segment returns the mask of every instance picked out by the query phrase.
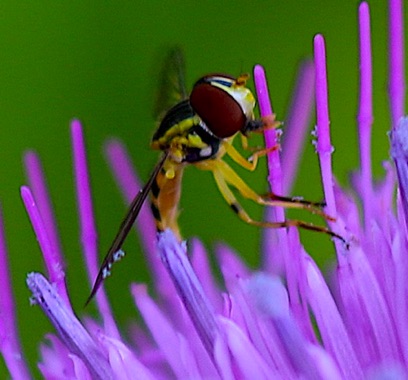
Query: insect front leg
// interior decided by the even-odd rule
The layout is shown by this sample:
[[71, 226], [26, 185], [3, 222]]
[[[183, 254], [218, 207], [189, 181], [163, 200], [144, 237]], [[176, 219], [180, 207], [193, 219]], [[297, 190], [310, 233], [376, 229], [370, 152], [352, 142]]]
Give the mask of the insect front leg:
[[274, 129], [278, 128], [281, 124], [281, 122], [276, 120], [276, 115], [274, 114], [270, 114], [272, 115], [262, 117], [259, 119], [255, 119], [249, 120], [245, 126], [241, 131], [242, 135], [247, 135], [251, 132], [260, 133], [264, 132], [267, 129]]
[[230, 156], [232, 160], [242, 167], [250, 171], [254, 171], [257, 166], [259, 157], [263, 156], [272, 151], [279, 149], [279, 144], [271, 148], [265, 149], [256, 150], [249, 159], [242, 156], [235, 148], [231, 143], [225, 141], [224, 145], [226, 153]]
[[261, 147], [250, 147], [248, 143], [248, 134], [251, 132], [259, 133], [263, 133], [267, 129], [274, 129], [279, 127], [281, 124], [281, 122], [275, 120], [275, 114], [264, 117], [260, 119], [249, 120], [247, 124], [240, 134], [241, 140], [241, 145], [244, 150], [248, 151], [253, 152], [252, 156], [247, 160], [251, 162], [259, 157], [263, 156], [270, 152], [280, 148], [279, 143], [274, 146], [269, 148]]

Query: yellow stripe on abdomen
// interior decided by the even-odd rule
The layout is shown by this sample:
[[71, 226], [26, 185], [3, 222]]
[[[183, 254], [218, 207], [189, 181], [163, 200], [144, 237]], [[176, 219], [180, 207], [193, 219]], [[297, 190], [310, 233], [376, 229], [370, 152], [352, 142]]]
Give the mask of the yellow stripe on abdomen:
[[156, 223], [156, 227], [159, 232], [163, 231], [168, 228], [172, 229], [172, 230], [181, 241], [181, 238], [177, 221], [179, 211], [178, 206], [181, 194], [181, 183], [184, 166], [179, 164], [175, 165], [169, 161], [167, 161], [160, 172], [159, 172], [151, 189], [151, 209]]

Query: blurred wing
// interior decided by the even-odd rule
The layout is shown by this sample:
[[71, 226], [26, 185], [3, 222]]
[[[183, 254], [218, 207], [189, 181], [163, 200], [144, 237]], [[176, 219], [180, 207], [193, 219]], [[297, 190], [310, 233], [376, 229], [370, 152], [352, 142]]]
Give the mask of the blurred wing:
[[86, 305], [92, 300], [105, 278], [109, 276], [112, 265], [121, 258], [124, 254], [121, 248], [137, 217], [146, 198], [149, 193], [157, 175], [163, 166], [168, 154], [165, 153], [155, 168], [148, 181], [142, 189], [138, 193], [130, 205], [126, 215], [113, 242], [106, 255], [100, 268], [96, 279], [90, 294], [85, 304]]
[[185, 68], [184, 55], [180, 47], [173, 47], [167, 54], [164, 60], [159, 76], [159, 86], [156, 99], [154, 111], [154, 115], [156, 118], [160, 118], [173, 106], [188, 97], [185, 84]]

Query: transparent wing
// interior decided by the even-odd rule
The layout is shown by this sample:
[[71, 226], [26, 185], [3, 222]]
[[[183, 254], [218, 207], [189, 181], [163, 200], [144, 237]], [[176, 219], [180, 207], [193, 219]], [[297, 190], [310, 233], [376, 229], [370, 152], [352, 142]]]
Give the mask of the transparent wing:
[[90, 302], [107, 276], [109, 276], [112, 265], [122, 257], [123, 255], [121, 248], [137, 217], [140, 211], [142, 206], [148, 195], [157, 175], [163, 166], [168, 154], [166, 152], [154, 169], [148, 181], [135, 197], [130, 205], [126, 215], [120, 226], [119, 230], [102, 263], [90, 294], [85, 304], [86, 305]]
[[176, 46], [170, 50], [165, 57], [163, 63], [159, 76], [159, 85], [154, 110], [154, 117], [159, 118], [163, 117], [164, 113], [176, 104], [188, 97], [185, 82], [185, 66], [184, 55], [180, 47]]

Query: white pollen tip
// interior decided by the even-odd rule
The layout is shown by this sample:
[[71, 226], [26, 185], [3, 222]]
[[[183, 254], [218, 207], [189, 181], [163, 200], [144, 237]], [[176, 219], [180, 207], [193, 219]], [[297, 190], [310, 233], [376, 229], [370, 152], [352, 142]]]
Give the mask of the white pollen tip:
[[109, 268], [104, 268], [102, 272], [102, 278], [105, 279], [111, 275], [111, 270], [110, 272]]
[[120, 249], [119, 251], [118, 249], [118, 251], [114, 253], [113, 258], [113, 262], [115, 262], [119, 261], [125, 256], [125, 252], [124, 251]]

